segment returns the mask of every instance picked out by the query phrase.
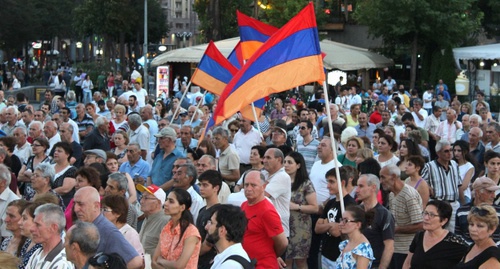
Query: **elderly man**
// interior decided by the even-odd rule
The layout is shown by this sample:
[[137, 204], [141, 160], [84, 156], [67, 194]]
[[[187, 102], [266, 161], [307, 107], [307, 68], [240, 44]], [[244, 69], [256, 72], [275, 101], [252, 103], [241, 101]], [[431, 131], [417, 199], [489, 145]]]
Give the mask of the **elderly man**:
[[281, 119], [286, 116], [286, 111], [284, 107], [283, 106], [283, 102], [280, 98], [276, 98], [274, 102], [275, 109], [271, 111], [271, 112], [270, 116], [271, 120], [276, 119]]
[[[282, 151], [276, 148], [270, 148], [265, 153], [263, 162], [265, 171], [267, 172], [267, 176], [266, 181], [268, 182], [265, 188], [265, 195], [270, 199], [280, 216], [283, 228], [287, 237], [289, 237], [290, 200], [291, 196], [291, 188], [283, 188], [283, 186], [291, 186], [291, 180], [289, 175], [285, 171], [283, 166], [284, 158]], [[299, 210], [300, 212], [300, 205]]]
[[89, 134], [92, 131], [94, 127], [94, 123], [93, 118], [86, 114], [85, 105], [83, 104], [78, 104], [76, 107], [77, 118], [73, 119], [77, 124], [81, 143], [84, 143], [84, 139], [88, 133]]
[[363, 174], [358, 178], [356, 193], [358, 200], [362, 202], [361, 206], [366, 212], [371, 211], [375, 212], [375, 217], [371, 225], [364, 229], [363, 233], [370, 243], [374, 252], [375, 259], [372, 265], [375, 268], [389, 268], [394, 249], [395, 222], [394, 218], [390, 212], [378, 202], [377, 197], [379, 190], [380, 182], [377, 176], [370, 174]]
[[363, 137], [364, 136], [368, 137], [371, 141], [373, 138], [373, 132], [376, 128], [375, 124], [368, 122], [368, 117], [366, 113], [362, 112], [358, 115], [358, 120], [359, 124], [355, 128], [357, 132], [359, 137]]
[[50, 147], [49, 146], [48, 152], [50, 152], [55, 144], [61, 141], [61, 138], [59, 133], [58, 132], [58, 127], [57, 123], [53, 121], [48, 121], [43, 127], [43, 131], [45, 135], [46, 138], [48, 139]]
[[462, 184], [462, 179], [460, 176], [458, 165], [452, 158], [451, 146], [449, 142], [445, 140], [437, 141], [436, 148], [436, 153], [438, 157], [436, 160], [426, 163], [422, 171], [422, 178], [427, 181], [430, 189], [430, 197], [433, 199], [449, 202], [453, 209], [452, 215], [447, 229], [452, 232], [455, 230], [455, 216], [457, 210], [460, 205], [458, 201], [459, 195], [462, 190], [459, 188]]
[[250, 263], [250, 259], [244, 248], [243, 250], [242, 242], [247, 225], [247, 220], [244, 213], [239, 207], [228, 205], [221, 205], [215, 209], [205, 227], [207, 234], [206, 241], [214, 245], [218, 251], [219, 254], [215, 256], [212, 266], [212, 268], [226, 268], [241, 269], [246, 268], [240, 262], [230, 258], [231, 256], [236, 255]]
[[436, 131], [436, 140], [445, 140], [452, 144], [456, 141], [456, 132], [461, 129], [462, 126], [461, 123], [456, 120], [457, 118], [455, 110], [449, 108], [446, 112], [446, 120], [441, 122], [440, 123]]
[[141, 210], [144, 214], [144, 218], [139, 235], [141, 243], [144, 247], [145, 253], [153, 255], [158, 244], [160, 233], [171, 217], [163, 213], [163, 205], [166, 199], [166, 194], [163, 189], [153, 184], [146, 187], [144, 185], [138, 184], [137, 189], [143, 193], [140, 202]]
[[[497, 215], [500, 216], [500, 206], [494, 204], [495, 194], [496, 191], [500, 190], [500, 186], [497, 185], [494, 181], [487, 177], [480, 177], [475, 180], [472, 186], [474, 194], [473, 198], [471, 202], [460, 207], [457, 211], [456, 216], [456, 220], [455, 233], [463, 238], [469, 245], [473, 243], [473, 241], [470, 236], [468, 219], [467, 218], [469, 213], [473, 208], [474, 206], [478, 206], [482, 204], [487, 204], [493, 206], [497, 212]], [[495, 231], [492, 236], [494, 241], [498, 244], [500, 243], [500, 226]]]
[[[143, 124], [149, 131], [150, 136], [149, 145], [149, 151], [150, 153], [155, 151], [155, 148], [157, 143], [155, 135], [158, 133], [159, 129], [158, 123], [157, 121], [153, 119], [153, 110], [152, 106], [148, 104], [142, 108], [141, 107], [140, 113]], [[152, 164], [152, 161], [151, 154], [148, 154], [148, 162]]]
[[65, 237], [64, 244], [67, 260], [73, 263], [76, 269], [81, 269], [88, 268], [89, 266], [88, 260], [96, 254], [100, 239], [99, 231], [95, 225], [91, 223], [85, 222], [76, 222], [67, 232]]
[[127, 157], [128, 161], [123, 163], [118, 170], [122, 173], [127, 173], [133, 177], [136, 183], [143, 184], [146, 180], [151, 171], [151, 167], [150, 167], [149, 163], [141, 158], [141, 152], [139, 144], [135, 143], [130, 143], [127, 147]]
[[496, 152], [500, 153], [500, 124], [497, 122], [490, 122], [486, 128], [486, 134], [489, 142], [488, 143], [485, 147], [486, 151], [488, 150], [492, 150]]
[[[471, 116], [470, 114], [469, 121], [470, 129], [473, 129], [471, 128], [476, 127], [481, 128], [482, 122], [481, 116], [476, 114], [472, 114]], [[461, 140], [465, 140], [463, 141], [469, 142], [469, 137], [468, 133], [471, 131], [467, 132], [466, 132], [462, 135]]]
[[193, 137], [194, 135], [192, 127], [188, 125], [183, 125], [180, 130], [181, 137], [176, 140], [176, 149], [186, 154], [188, 148], [196, 148], [198, 144], [198, 140], [194, 139]]
[[8, 204], [12, 201], [20, 199], [9, 187], [11, 183], [11, 173], [8, 167], [3, 164], [0, 164], [0, 232], [1, 240], [9, 236], [12, 236], [12, 233], [6, 229], [5, 219], [6, 215], [6, 211]]
[[105, 151], [110, 151], [109, 125], [109, 121], [104, 117], [101, 116], [96, 119], [95, 126], [94, 130], [88, 134], [85, 138], [83, 145], [83, 150], [96, 149], [101, 149]]
[[470, 125], [470, 115], [468, 114], [464, 114], [461, 119], [462, 127], [461, 129], [457, 131], [456, 136], [456, 140], [461, 140], [464, 134], [467, 134], [470, 130], [471, 126]]
[[97, 226], [101, 237], [97, 251], [99, 252], [116, 253], [122, 257], [127, 264], [127, 268], [131, 268], [138, 269], [143, 267], [143, 259], [124, 237], [116, 227], [102, 215], [101, 211], [100, 198], [99, 192], [94, 187], [81, 187], [76, 193], [74, 197], [74, 211], [76, 214], [79, 221], [90, 222]]
[[[71, 144], [72, 149], [73, 151], [70, 160], [70, 164], [78, 168], [83, 164], [82, 155], [83, 150], [81, 145], [77, 142], [73, 140], [74, 136], [73, 134], [74, 132], [73, 126], [69, 123], [63, 122], [59, 128], [59, 132], [61, 137], [61, 141]], [[52, 151], [51, 156], [53, 156], [53, 152]]]
[[280, 257], [286, 249], [288, 242], [278, 214], [272, 203], [265, 198], [265, 188], [266, 180], [260, 171], [250, 171], [245, 178], [244, 188], [247, 201], [243, 203], [241, 207], [248, 221], [248, 225], [243, 238], [243, 247], [251, 259], [257, 259], [259, 263], [259, 268], [279, 268], [277, 257]]
[[[36, 121], [45, 122], [46, 120], [46, 115], [45, 111], [41, 110], [39, 110], [34, 112], [34, 120]], [[48, 120], [50, 120], [49, 118]]]
[[27, 130], [24, 126], [20, 126], [15, 128], [13, 132], [13, 136], [16, 140], [16, 144], [13, 153], [15, 155], [20, 159], [21, 163], [24, 163], [32, 154], [32, 150], [31, 145], [27, 140]]
[[192, 163], [177, 164], [181, 162], [181, 159], [177, 159], [174, 165], [179, 165], [174, 175], [173, 180], [173, 187], [183, 189], [187, 191], [191, 196], [192, 204], [190, 210], [193, 216], [194, 222], [196, 223], [198, 216], [200, 210], [205, 204], [202, 197], [197, 193], [193, 187], [197, 179], [197, 173], [196, 169]]
[[243, 118], [242, 118], [239, 125], [240, 127], [234, 136], [233, 140], [233, 144], [240, 159], [240, 174], [251, 168], [250, 161], [250, 153], [252, 147], [261, 143], [263, 138], [261, 133], [253, 127], [253, 121]]
[[[126, 177], [123, 173], [116, 172], [109, 175], [105, 189], [105, 196], [114, 195], [119, 195], [125, 197], [125, 195], [128, 191], [128, 181]], [[128, 224], [135, 229], [137, 229], [137, 217], [138, 219], [137, 213], [133, 204], [129, 204], [127, 218], [127, 224]], [[135, 191], [134, 189], [129, 191]]]
[[390, 192], [389, 197], [389, 207], [391, 212], [394, 217], [396, 225], [394, 239], [394, 252], [391, 263], [391, 268], [402, 268], [408, 252], [409, 247], [416, 233], [423, 229], [422, 204], [422, 200], [418, 191], [414, 188], [406, 184], [400, 177], [401, 172], [398, 166], [391, 164], [383, 168], [380, 172], [380, 182], [383, 189]]
[[61, 238], [61, 235], [64, 230], [66, 223], [65, 215], [61, 208], [57, 205], [53, 204], [45, 204], [36, 208], [35, 212], [34, 225], [31, 226], [30, 231], [34, 242], [43, 246], [36, 250], [31, 256], [25, 268], [47, 268], [70, 269], [74, 268], [73, 264], [66, 259], [66, 253], [64, 244]]
[[1, 128], [2, 131], [8, 136], [12, 136], [14, 129], [20, 125], [18, 122], [18, 111], [14, 106], [10, 106], [5, 109], [5, 118], [7, 122]]
[[78, 143], [80, 143], [79, 130], [78, 124], [70, 118], [71, 116], [71, 110], [67, 107], [63, 107], [60, 111], [60, 116], [63, 123], [69, 123], [73, 128], [72, 127], [73, 132], [72, 134], [73, 140], [77, 142]]
[[170, 127], [165, 127], [155, 136], [158, 140], [158, 144], [160, 149], [157, 155], [155, 155], [147, 181], [147, 185], [153, 184], [158, 186], [162, 188], [163, 190], [168, 191], [172, 188], [173, 184], [172, 177], [174, 172], [173, 167], [174, 162], [179, 158], [185, 156], [181, 151], [177, 150], [175, 146], [175, 142], [177, 138], [177, 135], [174, 129]]
[[[211, 170], [217, 171], [216, 163], [216, 159], [213, 156], [209, 155], [203, 155], [198, 161], [196, 165], [197, 171], [198, 176], [199, 176], [206, 171]], [[231, 193], [230, 189], [227, 183], [223, 182], [222, 181], [222, 185], [218, 194], [218, 199], [220, 203], [225, 204], [227, 201], [228, 197]]]
[[240, 176], [240, 172], [239, 168], [240, 164], [240, 159], [237, 153], [229, 144], [229, 134], [228, 130], [222, 127], [218, 127], [213, 130], [212, 135], [212, 140], [216, 148], [220, 150], [219, 164], [218, 167], [221, 174], [226, 183], [231, 186], [234, 186], [234, 183], [238, 180]]
[[199, 111], [195, 105], [191, 105], [188, 109], [188, 118], [189, 118], [184, 124], [184, 126], [189, 126], [193, 128], [194, 128], [200, 125], [201, 123], [201, 119], [199, 119], [199, 115], [200, 115], [198, 111]]
[[106, 164], [107, 158], [106, 152], [100, 149], [96, 149], [94, 150], [88, 150], [84, 152], [85, 154], [84, 164], [85, 166], [89, 166], [94, 163]]
[[416, 99], [414, 100], [413, 101], [413, 112], [411, 113], [413, 116], [415, 123], [417, 127], [424, 128], [425, 120], [428, 116], [428, 114], [427, 112], [422, 106], [423, 103], [421, 99]]
[[145, 161], [147, 156], [150, 145], [150, 133], [147, 127], [143, 125], [141, 117], [137, 114], [132, 114], [128, 116], [128, 123], [130, 127], [128, 134], [131, 143], [138, 143], [140, 146], [141, 152], [141, 156]]

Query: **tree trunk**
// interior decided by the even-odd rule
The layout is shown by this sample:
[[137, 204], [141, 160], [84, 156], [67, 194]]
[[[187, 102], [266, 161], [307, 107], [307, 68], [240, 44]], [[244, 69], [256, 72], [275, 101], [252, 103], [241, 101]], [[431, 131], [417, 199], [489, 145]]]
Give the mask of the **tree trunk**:
[[414, 89], [415, 87], [416, 78], [417, 68], [417, 63], [418, 57], [417, 59], [418, 47], [418, 34], [415, 34], [414, 37], [412, 44], [411, 52], [411, 56], [410, 83], [410, 89]]
[[119, 46], [120, 56], [120, 69], [123, 76], [125, 76], [126, 69], [125, 54], [125, 34], [124, 32], [120, 32], [119, 36], [120, 48]]

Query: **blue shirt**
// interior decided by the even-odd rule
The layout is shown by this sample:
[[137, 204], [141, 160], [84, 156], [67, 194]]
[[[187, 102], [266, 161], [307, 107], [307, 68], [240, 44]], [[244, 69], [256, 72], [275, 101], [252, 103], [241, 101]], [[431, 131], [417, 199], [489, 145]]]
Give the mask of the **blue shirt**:
[[134, 258], [139, 255], [135, 249], [132, 246], [124, 237], [114, 224], [113, 224], [108, 220], [101, 214], [92, 222], [98, 229], [100, 236], [100, 241], [98, 247], [97, 252], [116, 253], [122, 257], [126, 263], [130, 262]]
[[[177, 138], [176, 141], [175, 146], [176, 144], [176, 149], [183, 153], [185, 156], [187, 152], [187, 148], [184, 148], [184, 147], [181, 141], [181, 138]], [[191, 138], [190, 145], [189, 143], [189, 148], [196, 148], [198, 144], [198, 140]]]
[[133, 166], [131, 166], [129, 161], [128, 161], [124, 163], [120, 166], [119, 172], [123, 173], [127, 173], [133, 178], [134, 178], [136, 174], [137, 174], [144, 179], [147, 179], [150, 173], [151, 168], [148, 162], [140, 158], [138, 162]]
[[151, 178], [153, 185], [160, 186], [171, 179], [173, 175], [172, 171], [175, 160], [181, 157], [185, 157], [185, 153], [184, 155], [182, 151], [175, 149], [173, 151], [164, 158], [163, 159], [164, 150], [160, 150], [158, 154], [156, 154], [153, 162], [151, 171], [149, 175]]
[[362, 129], [360, 125], [355, 126], [356, 132], [357, 130], [358, 137], [362, 137], [365, 136], [369, 138], [371, 142], [373, 139], [373, 133], [376, 128], [377, 127], [373, 124], [368, 122], [368, 127], [367, 125], [366, 129]]

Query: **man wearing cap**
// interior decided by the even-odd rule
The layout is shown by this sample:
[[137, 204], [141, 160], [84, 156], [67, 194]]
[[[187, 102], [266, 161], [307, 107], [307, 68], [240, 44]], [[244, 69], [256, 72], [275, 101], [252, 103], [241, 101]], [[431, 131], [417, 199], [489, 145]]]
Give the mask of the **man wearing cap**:
[[164, 127], [159, 133], [154, 136], [158, 139], [158, 143], [160, 150], [155, 156], [147, 181], [147, 185], [153, 184], [162, 188], [162, 189], [167, 191], [171, 189], [173, 185], [173, 181], [171, 180], [173, 175], [173, 165], [176, 159], [180, 157], [184, 157], [184, 154], [180, 151], [176, 149], [175, 142], [177, 138], [177, 135], [174, 129], [170, 127]]
[[[474, 197], [471, 202], [467, 204], [460, 207], [457, 211], [456, 216], [456, 220], [455, 233], [463, 238], [468, 244], [472, 244], [473, 242], [470, 236], [468, 228], [469, 223], [467, 219], [468, 215], [472, 208], [472, 207], [484, 204], [490, 205], [494, 207], [496, 211], [498, 216], [500, 216], [500, 206], [496, 205], [493, 203], [495, 196], [495, 191], [499, 190], [500, 188], [494, 181], [487, 177], [480, 177], [475, 180], [472, 186], [474, 193]], [[500, 243], [500, 225], [493, 234], [492, 236], [497, 245]]]
[[272, 133], [271, 140], [273, 145], [277, 147], [279, 147], [286, 144], [288, 136], [287, 135], [286, 128], [286, 124], [281, 120], [277, 120], [274, 127], [272, 129]]
[[163, 189], [153, 184], [146, 187], [140, 184], [136, 184], [136, 189], [143, 193], [140, 202], [141, 210], [144, 214], [145, 219], [143, 221], [139, 235], [141, 243], [144, 247], [145, 253], [153, 255], [158, 244], [160, 232], [170, 219], [170, 216], [164, 214], [162, 208], [166, 198], [166, 194]]
[[84, 152], [85, 154], [84, 164], [85, 166], [89, 166], [94, 163], [99, 163], [103, 164], [107, 161], [107, 157], [106, 152], [100, 149], [91, 149], [93, 150], [88, 150]]
[[229, 145], [229, 131], [222, 127], [218, 127], [213, 130], [212, 135], [212, 140], [216, 148], [220, 150], [220, 154], [218, 166], [218, 170], [220, 171], [224, 181], [230, 186], [234, 186], [234, 184], [240, 177], [240, 159], [238, 155], [234, 149]]

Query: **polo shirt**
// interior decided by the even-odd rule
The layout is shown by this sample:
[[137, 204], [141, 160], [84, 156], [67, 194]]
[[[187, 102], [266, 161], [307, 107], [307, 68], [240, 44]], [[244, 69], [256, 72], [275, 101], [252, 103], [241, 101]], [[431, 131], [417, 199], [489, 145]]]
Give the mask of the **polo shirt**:
[[165, 152], [161, 150], [155, 155], [149, 175], [151, 178], [153, 184], [160, 186], [171, 179], [173, 175], [172, 170], [175, 160], [181, 157], [186, 157], [180, 150], [175, 149], [164, 158], [163, 156]]
[[122, 257], [126, 263], [130, 262], [134, 258], [139, 255], [132, 245], [127, 241], [114, 224], [113, 224], [108, 220], [101, 214], [92, 222], [98, 229], [100, 235], [100, 239], [98, 247], [97, 252], [116, 253]]
[[230, 146], [228, 146], [224, 151], [220, 153], [218, 167], [221, 174], [222, 175], [229, 175], [231, 174], [231, 170], [238, 169], [239, 171], [240, 159], [238, 155], [234, 149]]
[[148, 162], [142, 159], [142, 158], [138, 158], [140, 159], [132, 166], [129, 161], [126, 162], [121, 165], [119, 169], [119, 172], [123, 173], [127, 173], [133, 178], [134, 178], [136, 174], [145, 179], [149, 176], [151, 168]]
[[128, 134], [130, 140], [129, 144], [131, 143], [135, 143], [139, 144], [141, 150], [149, 151], [150, 138], [150, 134], [148, 129], [143, 125], [141, 125], [135, 130], [129, 129]]

